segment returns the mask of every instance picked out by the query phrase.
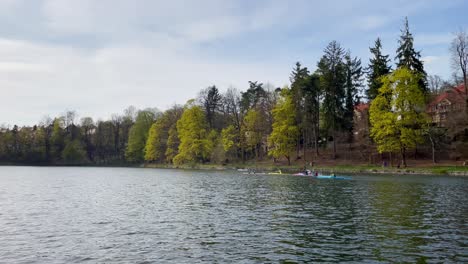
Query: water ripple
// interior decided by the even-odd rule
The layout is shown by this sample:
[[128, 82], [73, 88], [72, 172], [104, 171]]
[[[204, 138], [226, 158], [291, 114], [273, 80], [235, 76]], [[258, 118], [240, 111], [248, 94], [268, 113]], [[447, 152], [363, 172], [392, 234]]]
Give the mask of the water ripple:
[[81, 168], [34, 168], [0, 167], [0, 263], [251, 263], [347, 262], [352, 263], [424, 262], [468, 263], [468, 178], [426, 177], [355, 176], [352, 181], [315, 180], [305, 177], [267, 176], [249, 176], [230, 173], [164, 170]]

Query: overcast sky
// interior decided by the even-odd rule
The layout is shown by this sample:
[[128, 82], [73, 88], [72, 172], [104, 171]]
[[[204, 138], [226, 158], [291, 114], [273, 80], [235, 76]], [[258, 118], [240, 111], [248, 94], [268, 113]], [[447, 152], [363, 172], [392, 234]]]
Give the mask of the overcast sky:
[[113, 113], [120, 113], [131, 104], [138, 108], [157, 107], [164, 110], [176, 103], [184, 104], [188, 99], [195, 97], [200, 89], [215, 84], [223, 91], [230, 86], [245, 90], [250, 79], [279, 86], [286, 85], [293, 63], [300, 61], [313, 71], [326, 43], [335, 39], [367, 64], [369, 56], [368, 49], [377, 37], [382, 37], [384, 50], [393, 59], [403, 18], [408, 15], [411, 29], [415, 37], [415, 48], [421, 50], [427, 72], [448, 78], [451, 74], [448, 49], [453, 32], [468, 25], [468, 1], [458, 0], [432, 1], [428, 0], [394, 1], [358, 0], [354, 1], [268, 0], [90, 0], [0, 0], [0, 124], [30, 125], [36, 123], [45, 115], [55, 116], [67, 110], [76, 110], [80, 117], [107, 118]]

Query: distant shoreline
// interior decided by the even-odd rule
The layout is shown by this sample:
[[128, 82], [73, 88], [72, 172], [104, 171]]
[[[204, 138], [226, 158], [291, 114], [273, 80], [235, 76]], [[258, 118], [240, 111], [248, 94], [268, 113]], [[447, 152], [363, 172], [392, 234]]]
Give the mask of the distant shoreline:
[[[227, 165], [205, 164], [196, 164], [175, 166], [166, 164], [40, 164], [0, 163], [0, 166], [40, 167], [84, 167], [121, 168], [176, 169], [196, 170], [227, 171], [236, 171], [239, 169], [253, 169], [259, 172], [276, 172], [280, 169], [285, 176], [303, 171], [299, 166], [286, 166], [270, 164], [237, 164]], [[337, 174], [378, 174], [411, 175], [458, 176], [468, 177], [468, 166], [441, 166], [417, 167], [400, 168], [390, 167], [383, 168], [378, 166], [370, 165], [341, 165], [337, 166], [316, 166], [314, 167], [308, 166], [307, 169], [324, 174], [336, 173]]]
[[[468, 166], [463, 167], [461, 166], [435, 166], [427, 168], [417, 168], [411, 167], [398, 169], [389, 167], [385, 168], [374, 166], [359, 166], [348, 165], [344, 166], [325, 166], [307, 167], [307, 169], [321, 173], [326, 174], [334, 173], [339, 174], [384, 174], [407, 175], [431, 175], [438, 176], [442, 175], [451, 176], [463, 176], [468, 177]], [[258, 172], [274, 172], [281, 170], [285, 175], [289, 174], [297, 173], [301, 171], [297, 166], [285, 166], [261, 165], [253, 166], [249, 164], [244, 166], [237, 165], [204, 165], [200, 164], [179, 166], [155, 164], [145, 164], [141, 167], [148, 168], [171, 169], [182, 169], [205, 170], [217, 170], [221, 171], [243, 169], [254, 169]]]

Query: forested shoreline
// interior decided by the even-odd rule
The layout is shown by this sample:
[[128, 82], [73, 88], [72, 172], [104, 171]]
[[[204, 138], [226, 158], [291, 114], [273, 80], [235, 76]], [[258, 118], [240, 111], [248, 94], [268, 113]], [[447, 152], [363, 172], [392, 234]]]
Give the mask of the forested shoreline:
[[[451, 48], [451, 54], [455, 62], [453, 80], [442, 80], [437, 76], [427, 76], [420, 52], [414, 48], [414, 41], [406, 18], [399, 39], [399, 46], [394, 55], [393, 65], [390, 54], [383, 54], [381, 40], [377, 38], [373, 47], [370, 47], [371, 58], [367, 65], [335, 41], [331, 41], [325, 48], [316, 70], [312, 72], [297, 61], [290, 75], [290, 86], [278, 87], [251, 80], [244, 92], [232, 87], [222, 92], [214, 85], [201, 90], [197, 96], [183, 105], [176, 105], [165, 111], [160, 111], [156, 108], [139, 110], [134, 107], [130, 107], [106, 120], [95, 121], [89, 117], [78, 118], [76, 111], [66, 111], [63, 115], [54, 118], [46, 117], [34, 126], [5, 126], [0, 129], [0, 163], [10, 164], [65, 165], [126, 165], [147, 163], [180, 165], [185, 164], [227, 164], [270, 160], [281, 165], [298, 162], [310, 164], [319, 158], [357, 160], [378, 164], [386, 158], [399, 166], [407, 166], [407, 155], [433, 163], [441, 159], [463, 160], [468, 158], [468, 98], [467, 85], [468, 35], [462, 31], [455, 35]], [[449, 126], [441, 127], [434, 124], [427, 112], [427, 104], [443, 90], [453, 88], [461, 83], [465, 85], [465, 108], [451, 114]]]

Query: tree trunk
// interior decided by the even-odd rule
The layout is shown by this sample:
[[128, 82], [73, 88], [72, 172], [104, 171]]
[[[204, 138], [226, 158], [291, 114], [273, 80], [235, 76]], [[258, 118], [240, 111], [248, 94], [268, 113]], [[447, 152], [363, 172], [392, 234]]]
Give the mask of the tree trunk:
[[403, 165], [402, 163], [403, 167], [407, 168], [405, 167], [407, 167], [406, 158], [406, 151], [404, 147], [402, 147], [401, 150], [402, 161]]
[[300, 134], [297, 139], [296, 146], [296, 159], [298, 159], [300, 155]]
[[432, 160], [435, 165], [437, 163], [435, 153], [436, 155], [435, 144], [434, 140], [430, 135], [429, 138], [431, 142], [432, 156]]
[[318, 133], [316, 127], [316, 125], [314, 125], [314, 136], [313, 134], [314, 140], [315, 156], [317, 157], [319, 156], [318, 145]]
[[245, 156], [245, 150], [242, 146], [241, 148], [241, 152], [243, 165], [244, 164], [245, 164], [246, 159]]
[[290, 156], [286, 156], [288, 162], [288, 166], [292, 165], [291, 164], [290, 160]]
[[465, 113], [468, 118], [468, 91], [467, 74], [465, 69], [463, 72], [464, 83], [465, 95]]
[[302, 150], [303, 148], [303, 159], [306, 164], [307, 160], [306, 153], [308, 138], [307, 129], [304, 129], [304, 133], [303, 140], [304, 142]]
[[[314, 128], [314, 133], [315, 147], [316, 157], [320, 156], [319, 155], [318, 144], [318, 142], [320, 131], [320, 113], [319, 115], [320, 110], [318, 107], [316, 110], [316, 120]], [[319, 100], [318, 95], [317, 97], [317, 103]]]
[[335, 131], [333, 131], [332, 135], [333, 133], [333, 159], [336, 159], [336, 142]]

